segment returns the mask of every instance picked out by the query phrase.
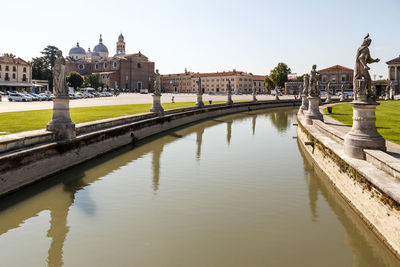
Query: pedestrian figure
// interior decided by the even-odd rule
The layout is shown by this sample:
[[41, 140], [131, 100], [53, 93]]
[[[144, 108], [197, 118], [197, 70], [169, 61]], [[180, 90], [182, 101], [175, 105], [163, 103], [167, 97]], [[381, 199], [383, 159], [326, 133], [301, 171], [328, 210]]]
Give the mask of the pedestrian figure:
[[173, 95], [171, 100], [173, 104], [174, 102], [175, 104], [174, 100], [174, 96]]

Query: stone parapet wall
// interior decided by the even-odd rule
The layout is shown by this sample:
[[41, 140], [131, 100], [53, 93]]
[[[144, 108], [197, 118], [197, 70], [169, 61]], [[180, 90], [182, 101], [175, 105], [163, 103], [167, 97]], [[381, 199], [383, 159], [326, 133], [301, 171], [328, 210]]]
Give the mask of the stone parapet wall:
[[336, 190], [356, 212], [364, 221], [373, 232], [400, 258], [400, 182], [398, 174], [399, 160], [394, 158], [385, 152], [373, 150], [366, 150], [367, 160], [362, 160], [351, 158], [344, 153], [343, 141], [344, 137], [336, 130], [322, 122], [314, 120], [312, 125], [305, 125], [303, 116], [299, 116], [297, 129], [299, 146], [327, 176], [330, 182]]

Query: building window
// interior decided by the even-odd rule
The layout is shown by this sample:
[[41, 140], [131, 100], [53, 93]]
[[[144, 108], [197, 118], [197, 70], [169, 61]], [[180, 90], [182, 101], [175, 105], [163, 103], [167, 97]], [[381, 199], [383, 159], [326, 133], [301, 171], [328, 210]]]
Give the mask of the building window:
[[8, 81], [9, 79], [9, 74], [7, 72], [5, 75], [5, 80]]
[[97, 71], [98, 67], [98, 64], [95, 64], [95, 68]]
[[26, 74], [23, 74], [23, 78], [22, 79], [24, 82], [27, 81], [26, 76]]
[[12, 76], [13, 79], [17, 78], [16, 77], [15, 73], [13, 73]]
[[2, 65], [0, 65], [0, 72], [2, 69]]
[[344, 82], [346, 81], [346, 75], [342, 75], [341, 77], [341, 81]]
[[107, 67], [107, 63], [104, 63], [104, 69], [108, 68]]
[[142, 68], [141, 63], [137, 63], [137, 68], [141, 68], [141, 66]]
[[77, 67], [81, 70], [85, 69], [84, 68], [84, 65], [82, 64], [81, 64]]
[[16, 69], [16, 66], [13, 66], [13, 70], [15, 73]]
[[8, 71], [9, 71], [9, 66], [6, 66], [5, 70]]
[[23, 70], [23, 72], [26, 72], [26, 67], [24, 67]]
[[327, 79], [326, 75], [323, 75], [322, 78], [322, 82], [326, 82], [327, 80]]
[[117, 62], [114, 62], [113, 64], [113, 68], [117, 68]]
[[336, 76], [332, 76], [331, 78], [331, 82], [336, 82]]

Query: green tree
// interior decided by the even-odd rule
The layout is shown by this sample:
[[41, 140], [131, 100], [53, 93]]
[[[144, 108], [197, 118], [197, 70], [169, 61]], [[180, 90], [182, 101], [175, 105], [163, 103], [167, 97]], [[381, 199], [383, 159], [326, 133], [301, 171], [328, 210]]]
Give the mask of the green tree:
[[67, 81], [71, 87], [72, 86], [75, 90], [76, 89], [80, 87], [81, 87], [84, 81], [83, 77], [78, 73], [76, 72], [71, 72], [67, 77]]
[[84, 82], [84, 86], [87, 87], [91, 87], [97, 89], [99, 87], [104, 87], [104, 82], [103, 84], [100, 80], [100, 75], [98, 74], [90, 74], [86, 76], [85, 77]]
[[284, 83], [287, 82], [288, 78], [287, 76], [291, 71], [289, 67], [284, 63], [280, 62], [272, 71], [271, 69], [270, 75], [269, 75], [272, 80], [277, 87], [282, 88], [284, 87]]
[[7, 57], [14, 58], [17, 56], [11, 53], [3, 53], [3, 56]]
[[269, 94], [271, 93], [271, 90], [273, 90], [275, 86], [275, 85], [271, 78], [269, 77], [271, 76], [266, 75], [264, 79], [265, 87]]
[[59, 49], [56, 47], [51, 45], [47, 45], [49, 46], [45, 47], [41, 53], [46, 61], [49, 67], [52, 68], [54, 67], [54, 63], [56, 58], [56, 53]]
[[46, 61], [43, 57], [37, 57], [32, 59], [32, 79], [43, 80], [49, 80], [51, 77], [51, 72]]

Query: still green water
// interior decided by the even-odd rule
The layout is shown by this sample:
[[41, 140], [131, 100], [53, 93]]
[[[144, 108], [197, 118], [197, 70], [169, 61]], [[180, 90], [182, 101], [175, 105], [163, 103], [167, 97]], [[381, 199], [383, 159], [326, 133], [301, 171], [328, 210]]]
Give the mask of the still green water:
[[311, 164], [298, 147], [294, 125], [296, 110], [291, 108], [282, 108], [265, 111], [251, 112], [218, 118], [167, 133], [134, 147], [126, 147], [71, 169], [52, 179], [28, 188], [0, 201], [0, 266], [159, 266], [163, 267], [196, 266], [202, 267], [227, 266], [399, 266], [399, 262], [365, 225], [333, 189], [322, 172]]

